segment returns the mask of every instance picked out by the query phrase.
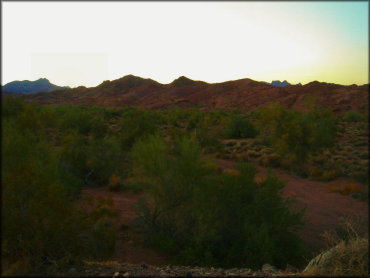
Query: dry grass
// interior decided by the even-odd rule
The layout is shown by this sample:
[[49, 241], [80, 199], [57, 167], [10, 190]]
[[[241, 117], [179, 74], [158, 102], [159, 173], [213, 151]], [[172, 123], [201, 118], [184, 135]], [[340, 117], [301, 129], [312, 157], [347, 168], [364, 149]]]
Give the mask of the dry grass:
[[231, 169], [224, 169], [223, 172], [224, 173], [235, 176], [239, 176], [240, 174], [241, 173], [237, 170]]
[[339, 193], [343, 195], [349, 195], [355, 192], [363, 192], [362, 188], [357, 184], [353, 183], [350, 183], [340, 186], [335, 183], [331, 182], [332, 183], [328, 183], [327, 190], [327, 192], [332, 193], [337, 192], [335, 193]]
[[259, 185], [260, 184], [264, 182], [265, 181], [265, 177], [261, 176], [257, 176], [254, 178], [254, 182]]
[[368, 234], [361, 236], [357, 233], [358, 221], [357, 222], [352, 219], [345, 219], [343, 226], [333, 231], [324, 233], [324, 237], [328, 245], [328, 249], [312, 260], [303, 272], [303, 275], [312, 276], [364, 276], [369, 277], [369, 249]]

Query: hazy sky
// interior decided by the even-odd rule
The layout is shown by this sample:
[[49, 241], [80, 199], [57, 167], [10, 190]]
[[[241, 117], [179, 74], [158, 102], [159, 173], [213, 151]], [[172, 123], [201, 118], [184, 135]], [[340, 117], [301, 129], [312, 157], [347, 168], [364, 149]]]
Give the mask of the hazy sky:
[[307, 83], [315, 80], [343, 84], [363, 84], [368, 82], [368, 2], [247, 2], [29, 2], [2, 2], [2, 83], [18, 80], [35, 80], [43, 76], [58, 85], [80, 86], [95, 86], [106, 80], [112, 80], [130, 74], [153, 79], [163, 83], [169, 83], [183, 74], [191, 79], [218, 82], [243, 78], [249, 78], [260, 81], [287, 80], [292, 83]]

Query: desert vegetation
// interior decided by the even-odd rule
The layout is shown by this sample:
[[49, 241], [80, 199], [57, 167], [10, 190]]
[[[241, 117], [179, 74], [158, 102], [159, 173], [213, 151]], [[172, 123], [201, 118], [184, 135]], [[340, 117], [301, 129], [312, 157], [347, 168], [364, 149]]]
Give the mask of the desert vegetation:
[[[102, 260], [112, 258], [119, 233], [117, 227], [126, 223], [118, 223], [116, 209], [110, 200], [86, 200], [81, 193], [83, 189], [106, 187], [112, 192], [123, 191], [142, 192], [145, 196], [137, 207], [137, 224], [140, 229], [143, 244], [172, 256], [175, 264], [229, 267], [246, 266], [257, 269], [267, 262], [282, 268], [288, 264], [300, 267], [306, 262], [306, 248], [298, 233], [303, 223], [304, 209], [294, 209], [294, 199], [281, 197], [281, 191], [286, 184], [270, 171], [264, 180], [257, 177], [256, 165], [283, 170], [305, 178], [330, 182], [339, 177], [353, 178], [358, 183], [342, 187], [328, 184], [328, 191], [352, 196], [366, 201], [368, 189], [368, 140], [369, 134], [368, 117], [349, 111], [340, 118], [327, 109], [316, 107], [304, 112], [274, 104], [246, 112], [234, 111], [206, 111], [196, 108], [187, 109], [151, 110], [132, 107], [106, 108], [95, 106], [50, 105], [44, 106], [23, 102], [20, 98], [5, 97], [2, 104], [2, 183], [3, 187], [2, 242], [3, 269], [10, 274], [41, 273], [57, 271], [65, 264], [88, 259]], [[215, 163], [215, 159], [239, 161], [237, 170], [224, 171]]]

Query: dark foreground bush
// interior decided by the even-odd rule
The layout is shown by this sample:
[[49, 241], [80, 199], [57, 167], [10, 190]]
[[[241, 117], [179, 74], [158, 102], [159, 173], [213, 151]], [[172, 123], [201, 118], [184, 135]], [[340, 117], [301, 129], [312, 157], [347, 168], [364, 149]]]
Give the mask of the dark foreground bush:
[[[20, 128], [19, 120], [26, 118], [18, 116], [2, 120], [3, 135], [2, 140], [2, 166], [1, 173], [2, 195], [2, 260], [6, 261], [8, 269], [13, 268], [12, 272], [3, 271], [12, 275], [33, 274], [41, 273], [51, 266], [57, 266], [65, 263], [82, 259], [101, 259], [109, 257], [114, 252], [115, 230], [107, 226], [100, 221], [104, 217], [109, 217], [102, 211], [98, 215], [88, 214], [84, 209], [75, 207], [68, 197], [69, 180], [61, 172], [60, 164], [55, 151], [45, 138], [34, 130]], [[14, 269], [15, 264], [19, 267]]]
[[290, 200], [283, 199], [279, 193], [284, 184], [275, 177], [271, 175], [258, 186], [254, 181], [256, 170], [252, 164], [239, 164], [240, 175], [222, 174], [205, 165], [200, 159], [201, 150], [196, 141], [186, 137], [181, 139], [171, 148], [158, 136], [152, 136], [146, 140], [138, 142], [134, 147], [131, 156], [135, 174], [146, 179], [152, 201], [150, 205], [144, 201], [140, 204], [138, 211], [138, 222], [144, 230], [146, 243], [174, 255], [179, 263], [195, 265], [228, 267], [247, 266], [255, 269], [260, 267], [267, 262], [280, 267], [285, 267], [287, 263], [296, 265], [300, 263], [304, 253], [301, 239], [295, 234], [301, 223], [303, 211], [293, 212], [289, 206]]

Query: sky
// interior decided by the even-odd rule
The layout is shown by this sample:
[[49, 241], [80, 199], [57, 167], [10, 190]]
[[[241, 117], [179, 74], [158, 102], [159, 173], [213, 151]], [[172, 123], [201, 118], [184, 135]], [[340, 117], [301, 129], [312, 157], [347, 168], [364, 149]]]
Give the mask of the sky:
[[259, 81], [286, 80], [293, 84], [300, 83], [305, 84], [315, 80], [346, 85], [369, 83], [368, 6], [368, 1], [347, 2], [144, 2], [6, 2], [2, 1], [2, 85], [14, 80], [34, 80], [47, 77], [55, 85], [76, 87], [82, 85], [89, 87], [96, 86], [106, 80], [112, 80], [131, 74], [166, 84], [181, 76], [212, 83], [247, 78]]

